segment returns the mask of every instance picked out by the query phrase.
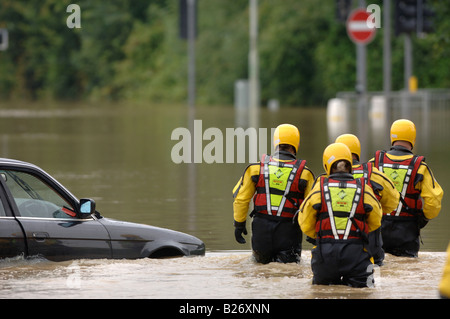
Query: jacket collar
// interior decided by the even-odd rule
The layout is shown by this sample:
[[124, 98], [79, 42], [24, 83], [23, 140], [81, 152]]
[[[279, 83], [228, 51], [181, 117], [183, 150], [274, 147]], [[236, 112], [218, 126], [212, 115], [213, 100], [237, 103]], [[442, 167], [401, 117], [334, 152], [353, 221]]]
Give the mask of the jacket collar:
[[280, 160], [282, 160], [291, 161], [296, 160], [296, 155], [293, 154], [287, 151], [279, 150], [281, 151], [276, 151], [273, 156], [273, 158]]
[[346, 181], [349, 180], [354, 180], [354, 178], [352, 174], [348, 173], [334, 173], [329, 176], [329, 178], [333, 179]]
[[392, 146], [390, 149], [389, 154], [394, 155], [409, 155], [409, 154], [413, 155], [413, 154], [412, 150], [410, 150], [402, 146], [396, 145], [397, 146]]

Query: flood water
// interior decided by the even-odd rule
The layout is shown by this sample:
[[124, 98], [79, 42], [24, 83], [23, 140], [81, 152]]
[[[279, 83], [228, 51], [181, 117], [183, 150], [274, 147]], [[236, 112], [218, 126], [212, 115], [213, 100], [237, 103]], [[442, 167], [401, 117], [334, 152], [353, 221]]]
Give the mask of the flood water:
[[205, 257], [187, 257], [171, 259], [109, 260], [80, 260], [56, 263], [40, 259], [24, 260], [20, 258], [0, 261], [0, 298], [57, 298], [62, 295], [65, 299], [76, 298], [144, 298], [167, 299], [312, 299], [322, 298], [343, 299], [387, 299], [396, 298], [433, 299], [439, 297], [437, 288], [446, 254], [442, 252], [422, 252], [418, 258], [395, 257], [388, 255], [383, 266], [375, 270], [375, 288], [354, 288], [343, 286], [324, 286], [311, 284], [312, 274], [309, 262], [310, 256], [309, 251], [304, 251], [300, 264], [289, 264], [273, 263], [262, 265], [254, 262], [249, 251], [208, 251]]
[[[51, 174], [79, 198], [88, 197], [96, 200], [98, 210], [107, 217], [164, 227], [192, 234], [203, 240], [208, 250], [205, 257], [152, 260], [80, 260], [56, 263], [38, 258], [24, 259], [20, 257], [0, 260], [0, 298], [56, 298], [62, 294], [67, 298], [119, 298], [299, 298], [304, 299], [327, 298], [419, 298], [423, 299], [438, 298], [437, 288], [445, 260], [445, 250], [449, 241], [450, 216], [447, 212], [445, 194], [441, 214], [422, 231], [423, 244], [418, 259], [399, 258], [387, 255], [385, 265], [375, 272], [376, 288], [355, 289], [338, 286], [313, 286], [309, 259], [311, 245], [305, 242], [300, 264], [275, 264], [261, 265], [254, 263], [251, 257], [250, 234], [245, 245], [236, 244], [234, 237], [231, 190], [248, 163], [174, 164], [170, 153], [179, 140], [171, 140], [171, 134], [176, 128], [189, 127], [187, 106], [182, 105], [156, 106], [152, 105], [120, 104], [14, 104], [1, 103], [0, 108], [0, 156], [34, 163]], [[329, 141], [325, 108], [283, 108], [275, 114], [262, 109], [260, 127], [272, 128], [283, 122], [289, 122], [298, 126], [301, 132], [300, 157], [305, 159], [316, 175], [322, 172], [322, 153]], [[428, 133], [428, 140], [419, 139], [415, 152], [423, 154], [445, 192], [449, 188], [450, 173], [446, 166], [450, 150], [446, 145], [450, 132], [441, 130], [438, 134]], [[236, 126], [233, 107], [200, 107], [194, 117], [202, 120], [202, 129], [217, 128], [222, 132]], [[387, 132], [379, 132], [379, 138], [373, 136], [367, 143], [367, 148], [374, 153], [376, 144], [386, 140]], [[203, 148], [211, 141], [201, 141]]]

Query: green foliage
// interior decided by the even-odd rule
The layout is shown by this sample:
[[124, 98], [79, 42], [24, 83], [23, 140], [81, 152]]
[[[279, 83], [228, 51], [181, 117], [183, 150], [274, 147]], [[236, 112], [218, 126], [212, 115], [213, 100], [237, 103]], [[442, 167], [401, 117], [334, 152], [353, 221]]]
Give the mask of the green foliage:
[[[8, 27], [10, 43], [8, 50], [0, 53], [0, 94], [2, 98], [46, 99], [129, 99], [153, 102], [185, 102], [187, 94], [187, 42], [179, 37], [179, 0], [111, 0], [107, 1], [33, 0], [22, 1], [2, 0], [0, 4], [0, 27]], [[356, 72], [355, 47], [346, 34], [345, 25], [335, 20], [335, 1], [300, 0], [259, 0], [259, 43], [261, 97], [263, 103], [272, 98], [279, 99], [282, 105], [323, 105], [339, 91], [354, 90]], [[197, 102], [203, 104], [233, 104], [234, 81], [248, 77], [249, 19], [248, 0], [198, 0], [198, 37], [196, 41]], [[450, 87], [450, 79], [447, 71], [450, 67], [450, 21], [446, 18], [450, 13], [449, 1], [430, 0], [436, 12], [435, 23], [437, 31], [422, 38], [413, 37], [414, 57], [414, 73], [418, 78], [420, 87]], [[381, 90], [383, 69], [382, 28], [374, 41], [368, 45], [368, 90]], [[392, 83], [395, 90], [403, 88], [403, 38], [392, 36]], [[81, 29], [66, 27], [67, 7], [72, 2], [81, 7]], [[382, 7], [383, 0], [371, 1]]]

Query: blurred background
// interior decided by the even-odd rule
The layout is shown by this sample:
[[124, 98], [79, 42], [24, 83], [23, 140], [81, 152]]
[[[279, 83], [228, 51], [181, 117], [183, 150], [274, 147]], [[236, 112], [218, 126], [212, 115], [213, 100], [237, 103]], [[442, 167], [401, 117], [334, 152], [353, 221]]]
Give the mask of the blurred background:
[[[113, 0], [109, 1], [37, 0], [18, 1], [0, 0], [0, 156], [35, 163], [54, 176], [78, 197], [90, 197], [96, 199], [98, 210], [107, 217], [156, 225], [190, 233], [202, 239], [210, 250], [250, 249], [250, 244], [240, 245], [235, 242], [233, 233], [232, 190], [248, 163], [174, 164], [170, 153], [176, 143], [170, 134], [178, 127], [191, 128], [194, 119], [201, 119], [203, 130], [214, 126], [225, 133], [226, 128], [245, 127], [275, 128], [280, 123], [289, 122], [300, 128], [301, 144], [298, 157], [306, 159], [316, 176], [322, 173], [322, 150], [341, 133], [357, 133], [363, 144], [363, 160], [369, 160], [377, 149], [389, 149], [389, 125], [397, 118], [409, 118], [417, 124], [418, 138], [414, 152], [423, 155], [445, 192], [450, 187], [448, 166], [450, 129], [447, 124], [450, 116], [450, 2], [435, 0], [420, 1], [300, 0]], [[346, 19], [357, 6], [365, 10], [369, 4], [376, 4], [380, 10], [381, 24], [371, 42], [363, 45], [353, 42], [348, 35]], [[445, 194], [441, 214], [422, 231], [423, 250], [444, 251], [448, 244], [450, 223]], [[79, 12], [67, 9], [71, 3], [78, 4]], [[202, 149], [211, 141], [202, 140]], [[68, 27], [77, 22], [79, 27]]]

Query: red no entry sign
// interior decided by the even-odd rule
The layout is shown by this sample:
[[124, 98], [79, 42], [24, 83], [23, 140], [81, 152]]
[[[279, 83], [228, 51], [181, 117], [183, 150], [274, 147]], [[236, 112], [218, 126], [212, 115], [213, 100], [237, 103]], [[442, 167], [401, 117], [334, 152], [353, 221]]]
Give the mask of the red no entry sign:
[[352, 11], [347, 20], [346, 26], [348, 35], [353, 42], [357, 44], [367, 44], [372, 41], [375, 35], [376, 31], [376, 27], [370, 27], [367, 22], [370, 14], [363, 9], [357, 9]]

